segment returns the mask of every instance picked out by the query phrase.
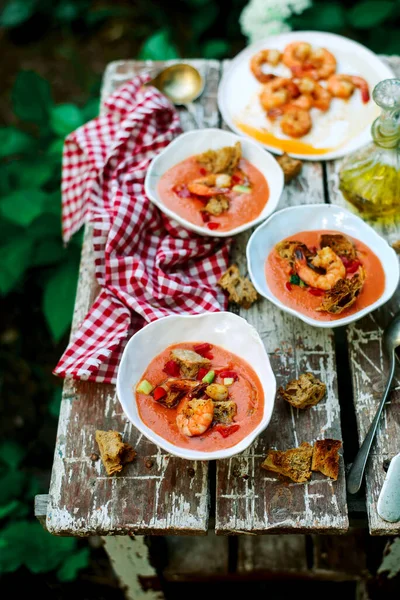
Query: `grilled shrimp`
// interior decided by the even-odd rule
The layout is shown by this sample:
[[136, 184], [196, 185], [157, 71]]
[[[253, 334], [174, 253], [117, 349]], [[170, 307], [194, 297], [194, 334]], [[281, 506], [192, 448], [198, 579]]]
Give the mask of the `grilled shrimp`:
[[310, 56], [312, 51], [312, 47], [309, 43], [303, 42], [292, 42], [285, 47], [282, 57], [282, 61], [285, 65], [291, 69], [296, 68], [302, 68], [304, 64]]
[[311, 130], [312, 124], [310, 115], [308, 111], [294, 106], [288, 106], [285, 110], [280, 124], [283, 132], [290, 137], [298, 138], [307, 134]]
[[280, 77], [276, 77], [264, 86], [260, 96], [260, 101], [262, 106], [266, 111], [280, 107], [299, 95], [299, 91], [295, 83], [291, 79]]
[[295, 253], [296, 255], [295, 266], [297, 274], [305, 283], [312, 287], [326, 291], [331, 289], [335, 285], [339, 279], [345, 278], [346, 274], [346, 270], [342, 261], [338, 256], [328, 245], [317, 252], [316, 256], [313, 257], [310, 262], [315, 267], [325, 269], [325, 274], [320, 274], [308, 266], [306, 259], [303, 253], [300, 249], [296, 249]]
[[196, 179], [186, 185], [191, 193], [201, 196], [208, 197], [212, 197], [225, 191], [231, 186], [231, 176], [226, 174], [209, 174], [211, 175]]
[[356, 87], [360, 89], [362, 102], [367, 103], [370, 99], [368, 82], [361, 77], [342, 74], [337, 74], [330, 77], [327, 82], [327, 90], [334, 96], [343, 99], [347, 99], [351, 97]]
[[250, 61], [250, 68], [254, 76], [262, 83], [266, 83], [271, 80], [275, 78], [275, 75], [263, 72], [262, 68], [265, 63], [275, 66], [280, 62], [281, 58], [281, 54], [279, 50], [273, 49], [266, 49], [262, 50], [253, 56]]
[[206, 431], [213, 421], [214, 411], [214, 405], [212, 399], [198, 399], [196, 398], [191, 400], [183, 400], [181, 404], [178, 408], [178, 413], [176, 418], [176, 422], [179, 429], [183, 434], [189, 437], [201, 435]]

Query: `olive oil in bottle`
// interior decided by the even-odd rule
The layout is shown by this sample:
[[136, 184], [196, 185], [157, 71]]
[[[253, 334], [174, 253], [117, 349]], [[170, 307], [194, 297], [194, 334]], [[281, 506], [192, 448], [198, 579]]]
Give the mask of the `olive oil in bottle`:
[[373, 142], [345, 159], [339, 175], [339, 187], [346, 199], [351, 203], [367, 218], [375, 219], [400, 217], [400, 79], [388, 79], [380, 82], [374, 89], [373, 98], [376, 104], [382, 108], [382, 113], [374, 122], [371, 129]]

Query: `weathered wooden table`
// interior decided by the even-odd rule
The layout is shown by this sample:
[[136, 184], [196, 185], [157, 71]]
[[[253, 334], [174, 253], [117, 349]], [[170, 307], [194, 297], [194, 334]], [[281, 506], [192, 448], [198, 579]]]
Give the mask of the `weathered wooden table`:
[[[305, 371], [312, 371], [327, 384], [326, 400], [310, 410], [300, 412], [278, 398], [271, 424], [247, 451], [230, 459], [213, 462], [188, 462], [169, 455], [149, 442], [126, 420], [115, 394], [114, 386], [65, 381], [49, 496], [37, 498], [37, 513], [52, 534], [79, 536], [202, 534], [214, 529], [216, 534], [257, 534], [278, 533], [335, 534], [348, 532], [353, 504], [346, 501], [345, 462], [351, 462], [359, 441], [364, 438], [384, 388], [386, 374], [381, 343], [381, 331], [399, 306], [399, 292], [387, 305], [365, 318], [347, 327], [346, 331], [312, 328], [261, 298], [250, 310], [239, 310], [240, 314], [257, 328], [265, 344], [279, 385]], [[259, 467], [270, 446], [284, 449], [323, 437], [344, 439], [344, 461], [341, 457], [340, 474], [337, 483], [316, 474], [308, 484], [283, 483]], [[380, 519], [375, 508], [385, 474], [384, 463], [400, 450], [400, 381], [397, 375], [390, 400], [384, 412], [366, 472], [366, 487], [355, 505], [365, 502], [371, 535], [392, 535], [400, 533], [400, 523], [390, 524]], [[306, 162], [300, 177], [285, 188], [279, 207], [316, 203], [346, 204], [338, 189], [337, 178], [340, 161], [326, 163]], [[100, 461], [92, 462], [89, 456], [96, 450], [95, 429], [117, 429], [137, 451], [138, 457], [116, 477], [108, 477]], [[217, 106], [217, 87], [222, 72], [229, 64], [211, 60], [192, 60], [205, 78], [205, 90], [197, 105], [197, 116], [205, 127], [224, 127]], [[77, 328], [99, 291], [95, 279], [90, 224], [86, 228], [74, 316], [73, 331]], [[165, 63], [123, 61], [109, 64], [104, 77], [102, 100], [136, 73], [143, 71], [157, 72]], [[250, 232], [236, 238], [231, 260], [246, 272], [245, 248]], [[247, 567], [256, 559], [255, 543], [241, 536], [239, 554]], [[400, 226], [375, 226], [390, 243], [400, 238]], [[117, 546], [126, 551], [122, 538], [105, 537], [106, 545], [112, 555]], [[184, 130], [195, 128], [192, 118], [182, 109], [181, 119]], [[145, 557], [145, 550], [140, 537], [135, 537], [136, 555]], [[394, 58], [387, 58], [388, 63], [400, 73], [399, 62]], [[120, 570], [133, 565], [127, 560]]]

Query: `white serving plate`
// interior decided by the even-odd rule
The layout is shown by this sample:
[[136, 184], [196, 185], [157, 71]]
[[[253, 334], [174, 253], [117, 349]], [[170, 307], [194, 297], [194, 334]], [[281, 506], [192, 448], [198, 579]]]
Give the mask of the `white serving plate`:
[[[316, 327], [327, 328], [339, 327], [358, 320], [387, 302], [396, 291], [399, 279], [399, 262], [395, 252], [384, 239], [380, 236], [362, 219], [345, 209], [333, 204], [314, 204], [287, 208], [277, 212], [255, 230], [248, 242], [246, 251], [249, 274], [254, 285], [259, 293], [281, 309]], [[271, 292], [265, 277], [265, 260], [270, 252], [277, 243], [286, 238], [299, 232], [313, 230], [335, 230], [359, 240], [367, 245], [377, 256], [380, 260], [385, 273], [385, 287], [382, 296], [373, 304], [351, 315], [330, 321], [319, 321], [301, 313], [285, 305]]]
[[[195, 130], [180, 135], [174, 140], [159, 154], [153, 160], [148, 169], [145, 180], [145, 191], [150, 200], [163, 212], [186, 228], [204, 236], [221, 237], [230, 237], [250, 228], [264, 220], [276, 209], [284, 186], [284, 176], [281, 168], [274, 157], [254, 142], [229, 132], [218, 129], [210, 128], [209, 129]], [[163, 174], [178, 163], [192, 156], [211, 149], [215, 150], [228, 145], [232, 145], [238, 141], [242, 144], [242, 155], [260, 171], [266, 179], [270, 190], [270, 195], [268, 201], [260, 215], [251, 221], [229, 231], [221, 232], [209, 229], [205, 226], [198, 226], [183, 218], [169, 208], [165, 206], [158, 193], [158, 182]]]
[[[147, 325], [131, 337], [124, 350], [117, 376], [117, 395], [127, 417], [139, 431], [151, 441], [171, 454], [189, 460], [210, 460], [227, 458], [245, 450], [269, 424], [273, 410], [276, 391], [276, 383], [266, 350], [258, 333], [246, 320], [232, 313], [220, 312], [189, 316], [170, 316], [159, 319]], [[210, 452], [192, 450], [174, 445], [157, 434], [144, 424], [139, 415], [134, 391], [145, 370], [152, 359], [170, 345], [190, 341], [202, 341], [221, 346], [247, 361], [258, 375], [264, 391], [264, 411], [262, 419], [256, 428], [237, 444], [229, 448]]]
[[[278, 121], [271, 123], [266, 117], [257, 97], [262, 86], [251, 73], [249, 65], [250, 58], [261, 49], [271, 48], [283, 50], [287, 44], [296, 41], [306, 41], [316, 47], [324, 47], [335, 55], [337, 62], [337, 72], [360, 76], [367, 80], [371, 95], [376, 84], [385, 79], [395, 77], [393, 71], [374, 53], [362, 45], [349, 39], [332, 33], [309, 31], [298, 31], [275, 35], [252, 44], [237, 55], [221, 79], [218, 94], [218, 105], [224, 120], [233, 131], [243, 136], [248, 136], [237, 125], [238, 119], [259, 129], [266, 129], [282, 140], [293, 140], [282, 133]], [[293, 150], [286, 150], [293, 156], [307, 160], [329, 160], [347, 155], [371, 141], [370, 129], [373, 121], [379, 114], [379, 109], [371, 99], [366, 105], [361, 102], [359, 89], [356, 91], [348, 102], [333, 98], [330, 110], [324, 113], [315, 108], [311, 112], [313, 127], [309, 134], [298, 140], [312, 146], [319, 151], [312, 155]], [[268, 67], [267, 71], [286, 77], [292, 77], [291, 71], [281, 63], [275, 68]], [[265, 143], [264, 146], [275, 153], [282, 154], [282, 150], [278, 146]], [[327, 152], [322, 152], [327, 148], [331, 149]]]

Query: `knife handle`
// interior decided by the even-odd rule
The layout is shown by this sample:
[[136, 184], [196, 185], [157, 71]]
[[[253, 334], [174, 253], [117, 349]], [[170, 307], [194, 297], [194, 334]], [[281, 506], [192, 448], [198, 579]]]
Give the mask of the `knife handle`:
[[389, 522], [395, 522], [400, 521], [400, 453], [391, 460], [377, 504], [377, 512], [381, 518]]

